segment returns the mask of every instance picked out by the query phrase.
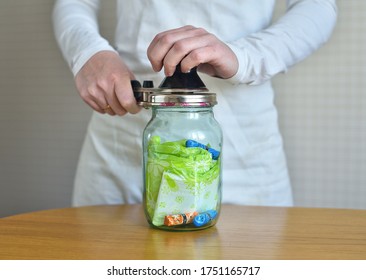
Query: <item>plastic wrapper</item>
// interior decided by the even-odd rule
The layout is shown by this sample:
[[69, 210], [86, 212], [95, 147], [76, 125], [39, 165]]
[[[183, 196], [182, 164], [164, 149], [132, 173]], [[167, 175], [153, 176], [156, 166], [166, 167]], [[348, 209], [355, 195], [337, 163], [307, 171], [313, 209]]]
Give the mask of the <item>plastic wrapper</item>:
[[213, 161], [211, 153], [204, 149], [197, 147], [185, 147], [186, 139], [172, 142], [164, 142], [162, 143], [159, 136], [154, 136], [150, 138], [148, 149], [148, 157], [146, 170], [146, 197], [147, 211], [154, 226], [164, 226], [164, 216], [194, 212], [204, 212], [212, 209], [216, 209], [219, 199], [219, 180], [220, 168], [219, 159]]

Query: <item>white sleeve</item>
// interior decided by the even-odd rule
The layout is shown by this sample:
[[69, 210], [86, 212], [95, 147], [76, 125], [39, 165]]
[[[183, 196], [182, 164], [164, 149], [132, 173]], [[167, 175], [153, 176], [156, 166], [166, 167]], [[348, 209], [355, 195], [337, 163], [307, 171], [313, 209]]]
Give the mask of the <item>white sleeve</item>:
[[52, 18], [53, 22], [55, 36], [63, 55], [74, 75], [76, 75], [89, 58], [90, 58], [96, 53], [103, 50], [115, 51], [114, 49], [99, 33], [97, 16], [99, 8], [99, 0], [57, 0], [54, 6]]
[[228, 81], [235, 84], [242, 83], [253, 85], [257, 85], [266, 81], [278, 73], [284, 72], [291, 66], [304, 59], [317, 49], [328, 40], [335, 25], [337, 14], [336, 0], [287, 0], [287, 12], [274, 24], [263, 30], [245, 37], [229, 43], [229, 45], [238, 57], [239, 63], [239, 71], [231, 78]]

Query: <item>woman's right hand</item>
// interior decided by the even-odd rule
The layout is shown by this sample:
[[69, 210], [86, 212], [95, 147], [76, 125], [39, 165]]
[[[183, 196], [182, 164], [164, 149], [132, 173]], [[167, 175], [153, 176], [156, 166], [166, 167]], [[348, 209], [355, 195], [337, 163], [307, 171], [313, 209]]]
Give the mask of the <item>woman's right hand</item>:
[[137, 103], [134, 97], [131, 82], [134, 78], [134, 76], [117, 53], [109, 51], [101, 51], [92, 56], [75, 76], [75, 83], [81, 97], [88, 105], [96, 111], [103, 114], [116, 115], [122, 116], [128, 113], [136, 114], [142, 109]]

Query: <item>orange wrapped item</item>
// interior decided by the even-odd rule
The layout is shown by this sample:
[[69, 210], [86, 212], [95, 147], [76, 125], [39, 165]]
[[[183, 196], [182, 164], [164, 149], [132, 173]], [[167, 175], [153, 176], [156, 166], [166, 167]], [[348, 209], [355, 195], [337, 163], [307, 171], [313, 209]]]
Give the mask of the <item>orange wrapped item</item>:
[[194, 217], [198, 215], [198, 212], [194, 211], [196, 212], [186, 213], [181, 214], [169, 215], [165, 216], [164, 223], [164, 225], [169, 226], [174, 226], [188, 224], [193, 222]]

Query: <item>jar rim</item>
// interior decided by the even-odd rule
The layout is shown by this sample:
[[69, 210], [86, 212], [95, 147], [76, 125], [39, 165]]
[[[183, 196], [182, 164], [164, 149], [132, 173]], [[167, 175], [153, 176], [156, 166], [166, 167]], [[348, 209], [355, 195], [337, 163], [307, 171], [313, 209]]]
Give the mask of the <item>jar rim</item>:
[[139, 102], [139, 105], [146, 107], [158, 106], [165, 107], [211, 107], [217, 104], [216, 93], [200, 92], [196, 92], [188, 91], [180, 89], [175, 89], [173, 90], [164, 90], [145, 92], [143, 96], [143, 100]]

